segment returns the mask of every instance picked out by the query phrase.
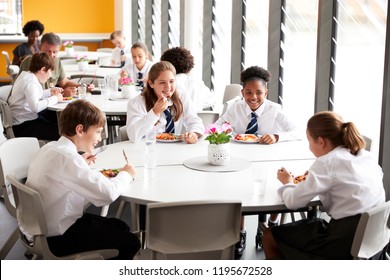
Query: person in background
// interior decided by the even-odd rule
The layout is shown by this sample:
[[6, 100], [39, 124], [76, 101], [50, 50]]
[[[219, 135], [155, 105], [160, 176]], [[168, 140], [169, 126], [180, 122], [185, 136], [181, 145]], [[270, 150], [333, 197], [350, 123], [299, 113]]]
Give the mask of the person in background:
[[131, 142], [138, 142], [145, 136], [148, 131], [155, 129], [157, 133], [181, 133], [183, 125], [187, 132], [183, 136], [184, 141], [190, 144], [196, 143], [205, 130], [201, 120], [197, 115], [195, 109], [189, 96], [176, 90], [175, 81], [175, 69], [171, 63], [165, 61], [161, 61], [153, 65], [150, 70], [144, 91], [139, 95], [134, 98], [129, 100], [128, 105], [126, 131]]
[[[47, 240], [51, 251], [57, 256], [61, 256], [89, 250], [108, 249], [119, 249], [119, 255], [116, 259], [132, 259], [140, 248], [140, 242], [137, 236], [131, 233], [128, 225], [120, 219], [104, 217], [88, 213], [84, 211], [85, 202], [90, 202], [97, 206], [103, 206], [111, 203], [119, 197], [126, 189], [131, 188], [131, 184], [135, 175], [135, 171], [133, 165], [125, 164], [115, 178], [106, 178], [99, 170], [92, 169], [88, 166], [97, 159], [92, 152], [101, 139], [101, 134], [106, 121], [104, 114], [93, 104], [85, 100], [76, 100], [68, 105], [63, 111], [60, 118], [61, 138], [57, 141], [50, 142], [42, 147], [30, 164], [26, 184], [40, 192], [48, 226], [48, 236]], [[24, 230], [25, 235], [28, 239], [30, 234]], [[79, 151], [85, 152], [80, 156]]]
[[160, 59], [162, 61], [167, 61], [173, 64], [176, 70], [176, 85], [179, 91], [189, 95], [191, 99], [195, 105], [197, 111], [201, 111], [205, 108], [212, 107], [215, 103], [215, 97], [201, 79], [195, 76], [191, 71], [194, 67], [194, 58], [189, 50], [183, 47], [175, 47], [164, 51]]
[[[263, 144], [272, 144], [283, 141], [301, 139], [301, 133], [297, 126], [292, 123], [283, 112], [280, 105], [267, 99], [268, 91], [267, 84], [270, 80], [271, 76], [270, 72], [261, 67], [253, 66], [248, 68], [241, 73], [241, 82], [243, 87], [242, 92], [243, 99], [236, 102], [214, 123], [219, 126], [226, 122], [230, 123], [235, 134], [254, 134], [258, 136], [258, 141]], [[246, 246], [246, 232], [244, 229], [244, 217], [242, 217], [241, 232], [241, 236], [240, 240], [236, 245], [235, 254], [237, 258], [241, 257]], [[260, 239], [263, 233], [259, 230], [267, 227], [265, 223], [266, 219], [266, 215], [260, 215], [259, 220], [261, 223], [257, 233]], [[278, 214], [272, 214], [268, 222], [268, 226], [273, 226], [278, 224]]]
[[120, 75], [122, 79], [128, 77], [135, 81], [137, 86], [144, 87], [144, 81], [146, 81], [148, 73], [153, 64], [153, 63], [149, 58], [149, 53], [147, 47], [143, 42], [137, 42], [132, 45], [131, 50], [131, 58], [126, 58], [125, 64], [121, 70]]
[[[48, 54], [50, 58], [54, 61], [54, 69], [52, 72], [51, 76], [43, 85], [43, 89], [48, 89], [53, 87], [58, 86], [64, 89], [63, 95], [66, 97], [70, 96], [77, 95], [77, 91], [80, 84], [71, 81], [67, 78], [60, 59], [58, 57], [58, 53], [61, 47], [61, 40], [59, 36], [53, 33], [46, 33], [41, 37], [40, 51]], [[18, 76], [24, 71], [28, 71], [31, 60], [31, 56], [27, 56], [21, 64], [20, 69]], [[94, 84], [87, 85], [87, 90], [90, 91], [94, 89]], [[11, 93], [12, 96], [13, 89]]]
[[26, 56], [31, 55], [39, 51], [38, 41], [39, 37], [43, 34], [44, 30], [44, 25], [37, 20], [33, 20], [26, 23], [22, 29], [23, 33], [27, 38], [27, 42], [18, 45], [13, 51], [13, 59], [12, 64], [20, 66], [21, 63]]
[[122, 32], [123, 31], [118, 30], [111, 33], [110, 38], [115, 47], [112, 53], [112, 59], [111, 61], [113, 65], [123, 66], [125, 63], [126, 57], [131, 57], [130, 46], [126, 45], [126, 40]]
[[45, 83], [51, 75], [55, 67], [54, 61], [44, 52], [35, 53], [31, 58], [31, 62], [29, 65], [29, 71], [23, 71], [17, 78], [13, 86], [12, 94], [8, 100], [13, 122], [13, 130], [16, 137], [35, 137], [39, 139], [52, 140], [57, 140], [59, 136], [56, 114], [54, 111], [49, 112], [45, 109], [49, 106], [63, 100], [62, 92], [62, 88], [58, 88], [54, 87], [49, 89], [43, 90], [41, 84]]
[[277, 192], [288, 208], [295, 209], [305, 206], [311, 199], [318, 196], [326, 212], [331, 218], [329, 222], [318, 218], [302, 220], [264, 230], [264, 251], [267, 259], [352, 259], [351, 248], [355, 233], [361, 214], [385, 202], [385, 194], [382, 180], [383, 172], [374, 157], [364, 149], [365, 142], [353, 122], [344, 122], [340, 116], [333, 112], [326, 111], [317, 113], [308, 120], [306, 133], [310, 149], [317, 158], [313, 164], [306, 173], [306, 180], [294, 185], [293, 177], [289, 171], [282, 167], [277, 173], [277, 178], [284, 185], [278, 188]]

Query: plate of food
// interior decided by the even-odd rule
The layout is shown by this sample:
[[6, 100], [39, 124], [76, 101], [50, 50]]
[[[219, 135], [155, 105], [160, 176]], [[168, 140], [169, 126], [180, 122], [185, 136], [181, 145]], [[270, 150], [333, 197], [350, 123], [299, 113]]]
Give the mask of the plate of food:
[[167, 143], [178, 142], [182, 140], [182, 139], [181, 135], [178, 135], [170, 133], [161, 133], [156, 135], [156, 141], [159, 142]]
[[303, 181], [305, 181], [306, 177], [306, 175], [298, 175], [300, 176], [295, 176], [294, 179], [294, 184], [297, 184]]
[[245, 143], [249, 144], [258, 143], [260, 137], [254, 134], [237, 134], [234, 138], [234, 139], [236, 142]]
[[116, 177], [119, 172], [119, 169], [103, 169], [99, 171], [105, 176], [109, 178], [113, 178]]
[[69, 103], [74, 101], [76, 99], [73, 97], [63, 97], [63, 100], [61, 101], [58, 102], [60, 103]]

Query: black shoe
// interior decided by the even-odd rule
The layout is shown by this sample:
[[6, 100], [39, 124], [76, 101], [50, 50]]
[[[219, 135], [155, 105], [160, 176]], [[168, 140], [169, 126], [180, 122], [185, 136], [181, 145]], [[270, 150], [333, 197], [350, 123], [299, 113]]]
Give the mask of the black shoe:
[[239, 259], [242, 255], [246, 247], [246, 236], [247, 234], [245, 230], [241, 230], [240, 235], [240, 241], [235, 244], [235, 259]]

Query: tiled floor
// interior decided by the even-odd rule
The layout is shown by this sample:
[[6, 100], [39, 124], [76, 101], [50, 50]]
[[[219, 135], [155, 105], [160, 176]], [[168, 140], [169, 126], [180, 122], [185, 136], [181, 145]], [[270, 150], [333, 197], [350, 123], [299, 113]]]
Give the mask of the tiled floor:
[[[241, 259], [244, 260], [251, 260], [264, 259], [263, 250], [255, 248], [255, 237], [257, 226], [257, 216], [246, 216], [245, 221], [245, 227], [247, 231], [247, 247]], [[16, 226], [16, 221], [10, 216], [5, 207], [4, 202], [2, 198], [0, 198], [0, 249]], [[19, 240], [9, 253], [6, 259], [13, 260], [24, 260], [26, 259], [24, 255], [25, 250], [21, 242]], [[114, 216], [116, 212], [118, 203], [116, 201], [110, 208], [108, 215], [110, 216]], [[126, 207], [123, 219], [126, 221], [129, 221], [129, 211]], [[99, 209], [94, 207], [90, 207], [87, 211], [94, 213], [99, 213]]]

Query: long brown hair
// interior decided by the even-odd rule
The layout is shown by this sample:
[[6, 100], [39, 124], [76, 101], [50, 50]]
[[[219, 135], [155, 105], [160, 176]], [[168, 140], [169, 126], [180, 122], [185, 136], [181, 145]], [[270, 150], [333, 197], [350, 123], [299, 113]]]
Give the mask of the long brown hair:
[[[154, 64], [151, 68], [148, 74], [148, 80], [145, 88], [142, 94], [145, 99], [145, 103], [147, 112], [149, 112], [157, 101], [157, 97], [155, 93], [153, 88], [149, 84], [149, 82], [154, 83], [154, 82], [162, 72], [167, 71], [171, 71], [176, 77], [176, 72], [174, 66], [169, 62], [165, 61], [161, 61]], [[179, 120], [183, 112], [183, 106], [181, 101], [177, 93], [176, 89], [171, 98], [173, 103], [174, 121]]]
[[361, 149], [365, 148], [366, 144], [363, 138], [359, 132], [356, 126], [351, 122], [344, 122], [342, 118], [337, 114], [333, 112], [329, 111], [326, 111], [317, 113], [310, 118], [307, 124], [307, 128], [310, 135], [315, 140], [319, 137], [325, 138], [331, 141], [331, 142], [335, 147], [342, 146], [350, 150], [351, 154], [356, 155], [359, 151]]

